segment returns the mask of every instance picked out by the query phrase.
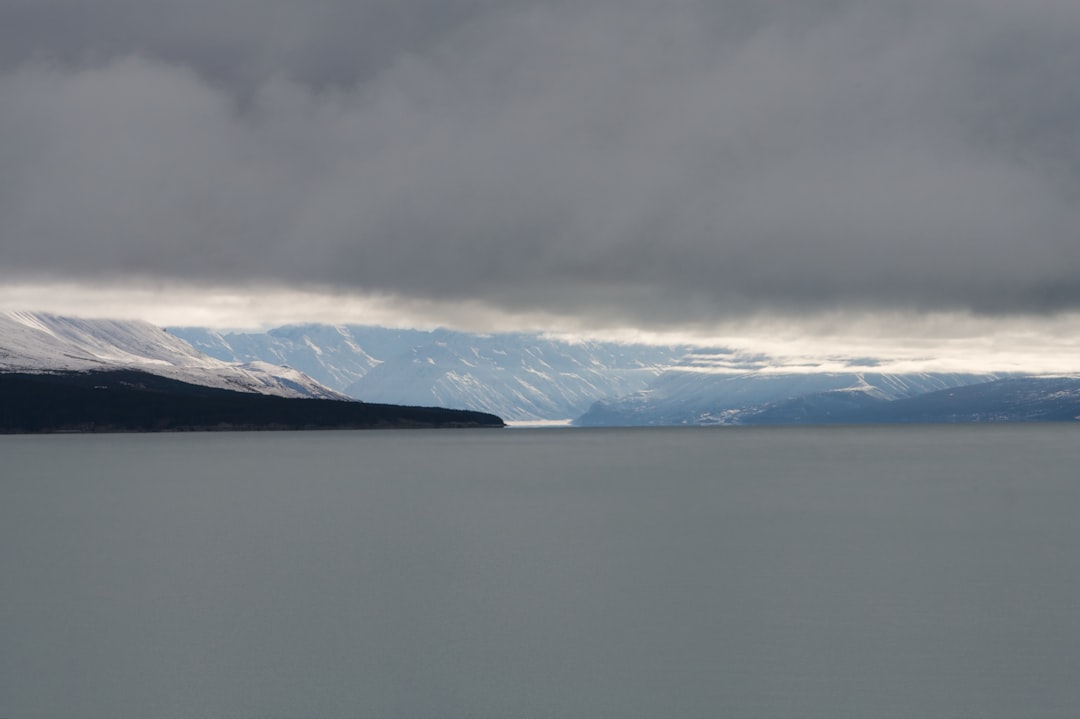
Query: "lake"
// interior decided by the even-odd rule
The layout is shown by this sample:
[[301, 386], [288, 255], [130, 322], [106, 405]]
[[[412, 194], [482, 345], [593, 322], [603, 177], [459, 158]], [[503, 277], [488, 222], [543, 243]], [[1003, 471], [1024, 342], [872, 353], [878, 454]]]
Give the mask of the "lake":
[[7, 719], [227, 719], [371, 718], [430, 719], [810, 717], [825, 719], [1077, 717], [1080, 702], [1080, 429], [1068, 424], [893, 427], [471, 430], [0, 437], [0, 717]]

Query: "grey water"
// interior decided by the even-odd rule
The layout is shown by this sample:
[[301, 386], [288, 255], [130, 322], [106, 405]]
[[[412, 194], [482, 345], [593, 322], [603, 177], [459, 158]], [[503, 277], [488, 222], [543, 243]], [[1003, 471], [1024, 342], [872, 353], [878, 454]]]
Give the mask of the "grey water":
[[1024, 718], [1080, 716], [1080, 429], [1065, 425], [982, 426], [751, 429], [483, 430], [0, 437], [0, 716], [6, 719], [301, 718], [390, 717], [403, 719], [741, 717]]

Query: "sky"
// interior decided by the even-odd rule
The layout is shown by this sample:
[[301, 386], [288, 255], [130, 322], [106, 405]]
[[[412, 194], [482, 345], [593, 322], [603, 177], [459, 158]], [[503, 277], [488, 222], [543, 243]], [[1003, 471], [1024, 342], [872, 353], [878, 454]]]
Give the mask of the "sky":
[[936, 355], [1080, 368], [1073, 341], [1080, 324], [1080, 4], [1073, 0], [470, 0], [7, 0], [0, 5], [0, 308], [145, 318], [165, 324], [261, 327], [295, 320], [492, 329], [523, 328], [640, 338], [694, 337], [789, 347], [791, 352], [839, 351]]

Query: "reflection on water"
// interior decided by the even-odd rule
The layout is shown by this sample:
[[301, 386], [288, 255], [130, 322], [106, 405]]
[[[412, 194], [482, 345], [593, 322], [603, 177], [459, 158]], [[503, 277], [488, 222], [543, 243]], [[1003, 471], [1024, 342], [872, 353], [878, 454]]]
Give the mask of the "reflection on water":
[[0, 715], [11, 719], [161, 717], [291, 718], [296, 717], [696, 717], [1075, 717], [1080, 709], [1080, 541], [1077, 431], [1068, 426], [984, 427], [885, 428], [477, 431], [0, 437]]

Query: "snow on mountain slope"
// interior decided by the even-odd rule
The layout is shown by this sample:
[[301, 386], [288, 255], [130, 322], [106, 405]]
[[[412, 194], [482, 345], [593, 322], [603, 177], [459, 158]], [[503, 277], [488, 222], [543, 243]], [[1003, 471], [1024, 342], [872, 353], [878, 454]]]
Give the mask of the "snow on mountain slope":
[[265, 333], [220, 333], [198, 328], [174, 328], [170, 331], [217, 358], [234, 361], [267, 360], [297, 368], [327, 385], [363, 401], [463, 408], [490, 412], [511, 420], [562, 420], [578, 416], [598, 399], [621, 396], [642, 389], [666, 367], [687, 352], [686, 348], [620, 345], [615, 343], [562, 341], [531, 333], [474, 334], [441, 329], [432, 331], [404, 330], [362, 326], [297, 325], [278, 328]]
[[348, 328], [323, 325], [305, 325], [280, 328], [266, 333], [223, 333], [203, 328], [169, 328], [171, 333], [185, 340], [197, 349], [221, 360], [232, 362], [248, 362], [263, 361], [291, 367], [338, 391], [343, 390], [379, 363], [359, 346]]
[[413, 394], [408, 400], [441, 403], [460, 402], [471, 409], [491, 412], [513, 420], [558, 419], [576, 417], [598, 398], [624, 395], [643, 387], [685, 350], [593, 342], [565, 342], [528, 334], [472, 335], [442, 330], [431, 333], [420, 343], [401, 348], [344, 390], [350, 395], [372, 401], [388, 401], [403, 389]]
[[246, 364], [225, 362], [200, 352], [184, 341], [149, 323], [140, 321], [91, 320], [28, 312], [2, 312], [0, 316], [0, 372], [37, 372], [86, 371], [102, 369], [136, 369], [189, 383], [239, 391], [294, 397], [345, 398], [339, 394], [295, 370], [262, 362]]

